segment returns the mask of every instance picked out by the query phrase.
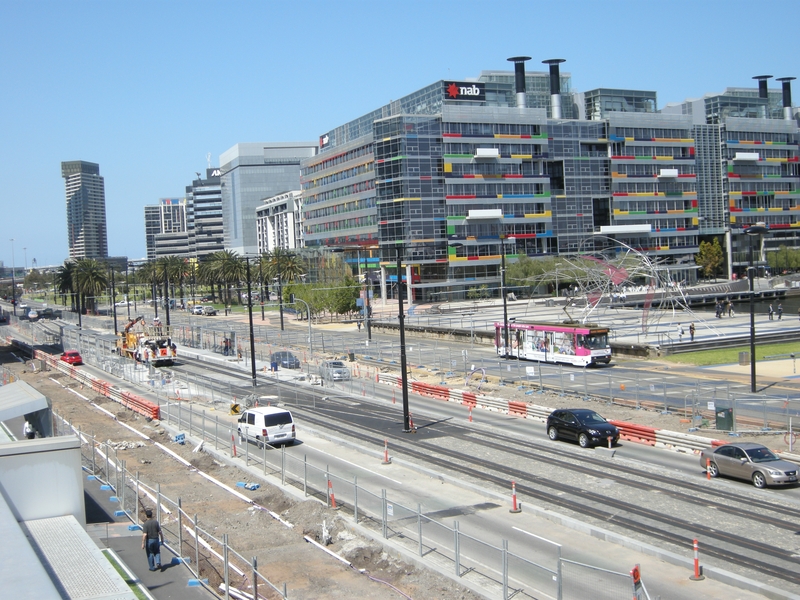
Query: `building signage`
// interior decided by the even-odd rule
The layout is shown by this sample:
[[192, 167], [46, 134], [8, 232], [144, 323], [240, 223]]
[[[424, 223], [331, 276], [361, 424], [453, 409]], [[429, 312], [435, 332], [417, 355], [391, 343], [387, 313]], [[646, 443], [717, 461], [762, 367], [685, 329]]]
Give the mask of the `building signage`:
[[446, 100], [457, 100], [478, 101], [482, 102], [485, 101], [485, 84], [474, 82], [452, 82], [444, 81], [444, 96]]
[[329, 137], [327, 134], [319, 137], [319, 144], [320, 148], [322, 148], [326, 147], [329, 143]]

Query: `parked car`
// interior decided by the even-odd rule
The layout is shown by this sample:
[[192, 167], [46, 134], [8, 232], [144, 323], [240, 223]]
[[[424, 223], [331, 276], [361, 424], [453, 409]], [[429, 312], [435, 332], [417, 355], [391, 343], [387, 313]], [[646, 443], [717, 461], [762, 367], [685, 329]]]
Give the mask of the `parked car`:
[[700, 457], [701, 466], [708, 469], [708, 473], [712, 478], [722, 475], [740, 479], [750, 480], [756, 488], [764, 488], [770, 485], [783, 485], [796, 484], [798, 480], [798, 465], [782, 459], [766, 447], [760, 444], [748, 442], [734, 442], [703, 450]]
[[352, 377], [349, 369], [344, 362], [336, 360], [329, 360], [321, 362], [319, 369], [319, 375], [324, 379], [330, 381], [339, 381], [348, 380]]
[[191, 313], [194, 315], [203, 315], [204, 313], [204, 307], [200, 305], [195, 305], [192, 309]]
[[608, 438], [611, 437], [611, 444], [615, 445], [619, 439], [619, 430], [596, 412], [588, 409], [561, 409], [553, 411], [548, 417], [546, 424], [546, 431], [551, 440], [565, 439], [577, 441], [580, 446], [584, 448], [608, 443]]
[[276, 363], [280, 367], [291, 369], [301, 369], [301, 364], [298, 358], [294, 356], [291, 352], [285, 351], [279, 351], [281, 352], [276, 352], [271, 355], [271, 363]]
[[71, 365], [82, 365], [83, 363], [81, 356], [77, 350], [68, 350], [61, 354], [60, 360], [65, 362]]
[[239, 442], [252, 441], [256, 443], [260, 449], [266, 444], [293, 444], [296, 436], [295, 425], [290, 411], [277, 407], [258, 407], [245, 410], [240, 417], [237, 424]]
[[203, 307], [203, 314], [207, 316], [213, 316], [217, 314], [217, 309], [212, 306], [208, 305]]

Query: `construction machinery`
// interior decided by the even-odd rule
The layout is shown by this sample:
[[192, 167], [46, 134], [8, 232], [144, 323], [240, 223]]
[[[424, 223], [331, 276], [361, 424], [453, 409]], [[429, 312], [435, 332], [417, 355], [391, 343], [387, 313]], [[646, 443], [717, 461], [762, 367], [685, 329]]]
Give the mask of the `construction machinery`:
[[139, 316], [131, 321], [124, 327], [117, 340], [117, 348], [120, 355], [129, 357], [137, 361], [156, 366], [163, 366], [172, 365], [177, 355], [176, 345], [172, 341], [170, 327], [162, 325], [160, 321], [155, 319], [152, 325], [148, 325], [143, 317]]

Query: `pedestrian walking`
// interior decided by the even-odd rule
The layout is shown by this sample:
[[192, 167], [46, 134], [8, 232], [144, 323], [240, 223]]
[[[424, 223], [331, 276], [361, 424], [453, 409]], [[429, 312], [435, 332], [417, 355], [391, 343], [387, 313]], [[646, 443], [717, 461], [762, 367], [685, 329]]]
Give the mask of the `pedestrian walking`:
[[694, 340], [696, 328], [694, 323], [691, 323], [689, 327], [690, 339], [691, 342], [695, 341]]
[[142, 548], [146, 550], [150, 572], [161, 568], [161, 560], [160, 547], [164, 542], [163, 533], [157, 520], [152, 517], [152, 510], [148, 508], [144, 510], [147, 519], [142, 526], [143, 533], [142, 542]]
[[729, 299], [727, 302], [727, 310], [729, 318], [734, 316], [733, 304]]
[[771, 302], [768, 308], [768, 316], [769, 320], [773, 320], [774, 318], [774, 310], [773, 305]]
[[26, 439], [34, 439], [36, 434], [35, 429], [30, 422], [26, 420], [24, 426], [23, 430], [23, 434]]
[[684, 334], [684, 329], [682, 325], [683, 324], [678, 324], [678, 332], [679, 342], [682, 342], [682, 338]]
[[777, 307], [777, 315], [779, 322], [782, 318], [783, 309], [782, 307], [782, 303], [779, 302], [778, 306]]

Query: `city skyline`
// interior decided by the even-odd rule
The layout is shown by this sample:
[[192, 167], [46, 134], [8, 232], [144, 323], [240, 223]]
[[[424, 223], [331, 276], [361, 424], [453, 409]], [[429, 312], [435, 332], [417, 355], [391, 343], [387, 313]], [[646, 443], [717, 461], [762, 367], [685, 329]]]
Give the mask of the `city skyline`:
[[[10, 238], [41, 266], [61, 264], [68, 254], [64, 184], [58, 169], [62, 161], [79, 160], [100, 164], [105, 181], [109, 256], [145, 257], [144, 207], [166, 197], [181, 197], [197, 172], [219, 164], [221, 154], [238, 143], [310, 140], [379, 106], [436, 81], [475, 79], [483, 69], [513, 69], [506, 57], [524, 54], [534, 57], [527, 70], [546, 70], [543, 59], [561, 57], [577, 92], [599, 87], [652, 90], [658, 93], [658, 107], [734, 87], [755, 87], [753, 75], [797, 76], [791, 36], [781, 35], [779, 26], [795, 4], [781, 1], [768, 2], [755, 14], [742, 2], [673, 3], [604, 2], [600, 19], [594, 2], [565, 2], [553, 5], [509, 1], [502, 11], [486, 11], [485, 3], [470, 2], [412, 3], [391, 7], [349, 1], [334, 7], [320, 2], [300, 7], [252, 2], [224, 6], [207, 2], [116, 4], [66, 4], [54, 2], [9, 5], [0, 28], [0, 48], [15, 59], [7, 64], [6, 85], [23, 93], [4, 95], [1, 117], [6, 139], [0, 154], [14, 174], [5, 190], [0, 261], [12, 265]], [[380, 31], [414, 32], [381, 49], [369, 42]], [[770, 35], [768, 51], [737, 52], [751, 40]], [[74, 35], [84, 27], [92, 36]]]

